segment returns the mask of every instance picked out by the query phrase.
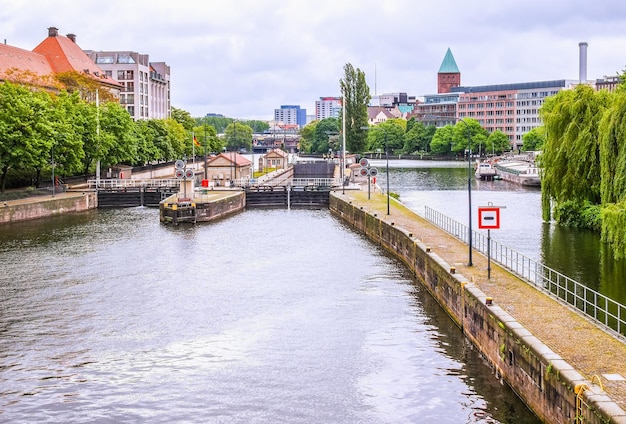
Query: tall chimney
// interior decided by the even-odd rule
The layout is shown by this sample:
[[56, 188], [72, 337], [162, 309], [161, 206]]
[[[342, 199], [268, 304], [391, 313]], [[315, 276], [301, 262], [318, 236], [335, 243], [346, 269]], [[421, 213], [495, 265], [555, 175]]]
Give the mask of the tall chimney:
[[48, 36], [50, 37], [54, 37], [58, 36], [58, 28], [54, 27], [49, 27], [48, 30]]
[[76, 36], [77, 35], [70, 33], [66, 35], [72, 42], [76, 43]]
[[579, 82], [584, 84], [587, 80], [587, 52], [588, 42], [580, 42], [579, 45]]

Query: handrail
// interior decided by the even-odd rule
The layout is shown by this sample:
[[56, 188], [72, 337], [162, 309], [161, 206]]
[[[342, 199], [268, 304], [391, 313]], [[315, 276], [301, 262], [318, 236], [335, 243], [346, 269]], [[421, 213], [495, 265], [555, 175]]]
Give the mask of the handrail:
[[[494, 240], [490, 239], [491, 243], [490, 250], [491, 259], [498, 263], [525, 281], [553, 297], [577, 309], [607, 330], [613, 331], [622, 336], [626, 335], [626, 306], [621, 304], [590, 288]], [[468, 236], [468, 227], [426, 206], [425, 219], [467, 244]], [[474, 248], [486, 255], [489, 242], [486, 234], [473, 231]]]
[[88, 188], [93, 189], [105, 189], [124, 188], [147, 187], [178, 187], [181, 181], [175, 178], [171, 178], [169, 179], [94, 179], [87, 180]]

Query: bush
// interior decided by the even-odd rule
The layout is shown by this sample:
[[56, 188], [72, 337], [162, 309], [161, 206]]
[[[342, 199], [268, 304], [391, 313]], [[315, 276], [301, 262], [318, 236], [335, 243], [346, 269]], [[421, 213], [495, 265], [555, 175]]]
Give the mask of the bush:
[[557, 223], [564, 226], [587, 229], [600, 232], [602, 227], [602, 218], [600, 205], [594, 205], [587, 201], [581, 202], [569, 200], [556, 206], [554, 210], [554, 216]]

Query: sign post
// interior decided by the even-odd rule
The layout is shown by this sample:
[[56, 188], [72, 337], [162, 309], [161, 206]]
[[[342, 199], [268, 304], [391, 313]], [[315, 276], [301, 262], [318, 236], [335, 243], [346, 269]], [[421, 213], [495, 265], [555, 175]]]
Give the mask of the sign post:
[[359, 171], [360, 176], [367, 176], [368, 180], [368, 201], [371, 197], [371, 177], [376, 177], [377, 173], [377, 168], [371, 167], [367, 158], [362, 158], [359, 163], [361, 167]]
[[488, 279], [492, 278], [491, 277], [491, 244], [490, 229], [500, 229], [500, 209], [505, 207], [494, 206], [490, 205], [485, 207], [478, 207], [479, 229], [487, 229], [487, 237], [488, 243], [487, 247], [488, 267], [487, 266], [488, 274]]

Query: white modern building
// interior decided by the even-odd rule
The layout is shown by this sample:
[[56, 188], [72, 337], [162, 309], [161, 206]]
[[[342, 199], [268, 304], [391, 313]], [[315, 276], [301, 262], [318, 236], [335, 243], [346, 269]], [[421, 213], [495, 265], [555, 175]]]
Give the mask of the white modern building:
[[328, 118], [339, 118], [341, 112], [342, 106], [341, 97], [322, 97], [317, 101], [315, 103], [315, 119], [320, 120]]
[[126, 51], [95, 51], [87, 50], [85, 52], [93, 62], [99, 66], [109, 77], [123, 85], [120, 95], [120, 102], [135, 120], [154, 119], [165, 119], [171, 117], [170, 82], [170, 67], [164, 62], [149, 62], [149, 55]]

